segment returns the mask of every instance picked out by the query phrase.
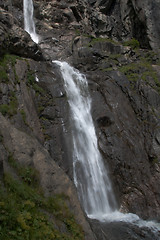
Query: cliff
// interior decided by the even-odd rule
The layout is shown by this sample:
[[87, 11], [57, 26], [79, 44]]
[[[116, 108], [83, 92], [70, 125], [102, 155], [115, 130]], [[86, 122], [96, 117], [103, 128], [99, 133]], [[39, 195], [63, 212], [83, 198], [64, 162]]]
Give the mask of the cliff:
[[[71, 151], [70, 147], [71, 137], [68, 105], [61, 75], [52, 61], [56, 59], [67, 61], [87, 76], [92, 100], [92, 114], [96, 129], [99, 147], [105, 163], [109, 168], [109, 173], [121, 211], [135, 213], [145, 219], [159, 219], [160, 213], [160, 58], [159, 54], [160, 42], [160, 31], [158, 21], [160, 9], [160, 1], [143, 1], [127, 0], [123, 1], [111, 0], [70, 0], [34, 1], [36, 28], [41, 40], [38, 45], [33, 42], [30, 37], [23, 29], [23, 5], [21, 0], [0, 1], [0, 113], [0, 169], [1, 189], [12, 194], [18, 190], [11, 190], [10, 182], [12, 178], [19, 182], [33, 188], [34, 182], [30, 175], [24, 177], [21, 173], [23, 169], [28, 169], [32, 176], [32, 168], [36, 171], [36, 181], [43, 190], [45, 197], [58, 196], [63, 193], [68, 198], [60, 197], [60, 201], [64, 201], [71, 215], [67, 215], [66, 222], [62, 221], [63, 215], [54, 221], [57, 237], [50, 236], [46, 239], [111, 239], [136, 239], [141, 239], [141, 231], [133, 229], [132, 238], [127, 237], [126, 233], [132, 226], [121, 226], [121, 234], [120, 238], [115, 235], [117, 228], [115, 224], [107, 228], [102, 226], [98, 228], [93, 222], [92, 229], [81, 208], [73, 182]], [[41, 205], [37, 211], [44, 212], [51, 219], [56, 218], [48, 206]], [[68, 224], [72, 214], [76, 215], [73, 221], [82, 225], [82, 231], [77, 224], [75, 231], [72, 224]], [[29, 200], [37, 205], [36, 200], [30, 199], [30, 195], [20, 199], [24, 201]], [[147, 232], [145, 239], [154, 239], [151, 233]], [[35, 193], [39, 191], [39, 187], [36, 187]], [[107, 230], [109, 235], [102, 233]], [[65, 238], [59, 234], [66, 234]], [[24, 230], [20, 222], [20, 228]]]

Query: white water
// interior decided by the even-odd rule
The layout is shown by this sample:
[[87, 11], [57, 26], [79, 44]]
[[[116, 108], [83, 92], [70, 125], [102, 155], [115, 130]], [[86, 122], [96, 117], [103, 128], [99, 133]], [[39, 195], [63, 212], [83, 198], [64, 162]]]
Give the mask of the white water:
[[124, 214], [118, 211], [116, 207], [116, 203], [112, 188], [108, 175], [108, 173], [105, 169], [97, 144], [97, 139], [93, 122], [91, 115], [91, 100], [88, 89], [88, 84], [85, 76], [65, 62], [53, 61], [55, 63], [60, 67], [61, 73], [64, 80], [65, 89], [70, 107], [72, 119], [71, 126], [72, 124], [73, 143], [74, 147], [73, 152], [73, 163], [74, 181], [78, 191], [80, 199], [83, 205], [84, 209], [86, 213], [89, 218], [96, 219], [103, 222], [113, 222], [117, 221], [128, 222], [132, 224], [136, 225], [140, 227], [147, 227], [151, 229], [155, 232], [159, 231], [160, 227], [160, 224], [153, 221], [145, 221], [141, 219], [135, 214], [127, 213], [129, 214]]
[[33, 15], [34, 10], [33, 5], [33, 1], [31, 0], [23, 0], [23, 4], [24, 20], [24, 27], [25, 31], [29, 33], [33, 41], [38, 44], [39, 40], [39, 36], [37, 34], [35, 29], [35, 25]]
[[53, 61], [60, 66], [61, 72], [64, 80], [64, 84], [68, 99], [71, 111], [72, 120], [73, 142], [74, 147], [73, 154], [73, 163], [74, 181], [76, 186], [78, 190], [79, 196], [87, 215], [97, 219], [101, 219], [105, 213], [112, 213], [116, 208], [116, 203], [109, 178], [104, 166], [101, 156], [98, 149], [97, 143], [97, 139], [93, 122], [91, 115], [91, 101], [88, 90], [88, 84], [85, 76], [70, 66], [65, 62]]

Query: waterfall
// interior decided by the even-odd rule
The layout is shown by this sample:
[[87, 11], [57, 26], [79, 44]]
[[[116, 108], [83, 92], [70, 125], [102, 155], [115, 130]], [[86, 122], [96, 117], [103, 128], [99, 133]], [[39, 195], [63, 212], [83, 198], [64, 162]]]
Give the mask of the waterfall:
[[79, 197], [86, 213], [89, 217], [98, 219], [102, 219], [104, 214], [108, 213], [112, 213], [116, 208], [116, 203], [114, 195], [112, 189], [111, 183], [109, 179], [108, 174], [103, 163], [102, 158], [98, 149], [97, 143], [97, 139], [93, 122], [91, 115], [91, 100], [88, 89], [88, 84], [85, 76], [65, 62], [53, 61], [59, 65], [64, 81], [65, 92], [66, 91], [71, 112], [71, 121], [73, 140], [73, 165], [74, 181], [76, 186], [78, 190]]
[[70, 108], [71, 114], [71, 121], [73, 140], [73, 166], [74, 182], [77, 188], [80, 200], [87, 215], [90, 218], [96, 219], [103, 222], [121, 221], [130, 223], [136, 225], [140, 227], [146, 227], [152, 229], [152, 231], [156, 233], [159, 232], [160, 224], [156, 222], [152, 221], [145, 221], [141, 219], [135, 214], [130, 213], [124, 214], [118, 211], [116, 202], [112, 188], [111, 183], [108, 176], [108, 173], [103, 163], [101, 155], [98, 149], [97, 143], [97, 139], [93, 122], [91, 115], [91, 99], [89, 93], [87, 80], [85, 76], [65, 62], [53, 61], [55, 63], [59, 66], [64, 81], [64, 85], [68, 100]]
[[39, 40], [39, 38], [37, 34], [35, 29], [35, 25], [33, 17], [34, 8], [33, 5], [33, 1], [31, 0], [23, 0], [23, 4], [24, 20], [24, 27], [25, 31], [29, 33], [33, 41], [38, 44]]
[[[71, 111], [71, 121], [73, 140], [73, 167], [74, 181], [78, 191], [79, 197], [83, 205], [85, 211], [88, 217], [102, 221], [117, 222], [121, 221], [130, 223], [142, 227], [146, 227], [152, 229], [153, 232], [159, 233], [160, 227], [159, 223], [152, 221], [145, 221], [141, 219], [135, 214], [130, 213], [124, 214], [118, 211], [116, 202], [108, 175], [108, 173], [103, 163], [102, 158], [97, 145], [97, 139], [93, 122], [91, 115], [91, 99], [89, 95], [88, 84], [85, 76], [65, 62], [52, 61], [60, 67], [61, 73], [64, 80], [64, 85]], [[30, 34], [34, 42], [38, 43], [39, 40], [35, 30], [35, 26], [33, 18], [33, 4], [32, 0], [23, 0], [25, 30]], [[36, 80], [38, 83], [39, 80], [36, 75]]]

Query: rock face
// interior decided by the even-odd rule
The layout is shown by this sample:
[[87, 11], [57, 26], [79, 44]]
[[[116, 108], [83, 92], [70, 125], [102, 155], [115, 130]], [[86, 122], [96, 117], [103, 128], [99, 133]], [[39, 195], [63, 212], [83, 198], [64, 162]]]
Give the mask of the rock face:
[[123, 40], [134, 37], [134, 38], [138, 39], [142, 47], [150, 47], [155, 49], [159, 49], [159, 33], [160, 31], [157, 19], [160, 11], [159, 1], [137, 1], [133, 0], [117, 1], [101, 0], [103, 1], [89, 1], [89, 2], [93, 9], [91, 15], [91, 19], [96, 35], [101, 36], [105, 35], [118, 40]]
[[[127, 46], [126, 48], [104, 40], [92, 41], [87, 45], [92, 47], [88, 47], [86, 51], [82, 46], [86, 40], [80, 39], [76, 41], [74, 62], [78, 68], [85, 69], [89, 81], [91, 94], [93, 101], [93, 116], [97, 129], [97, 133], [99, 141], [99, 145], [105, 160], [109, 163], [111, 174], [116, 187], [115, 192], [120, 193], [120, 203], [122, 211], [132, 212], [136, 213], [144, 218], [153, 217], [158, 218], [160, 213], [158, 207], [160, 203], [159, 194], [160, 183], [159, 178], [160, 171], [159, 166], [159, 151], [160, 147], [156, 137], [160, 135], [157, 127], [160, 123], [159, 118], [160, 97], [156, 83], [153, 81], [154, 69], [159, 69], [155, 58], [155, 65], [152, 66], [152, 60], [147, 60], [146, 56], [152, 52], [142, 51], [139, 59], [139, 54], [133, 51], [131, 53]], [[159, 86], [159, 80], [158, 73], [155, 71], [156, 81]], [[146, 206], [146, 211], [141, 210]], [[155, 198], [152, 197], [155, 193]]]
[[[77, 220], [82, 226], [87, 240], [98, 239], [140, 239], [143, 234], [149, 239], [158, 239], [147, 230], [141, 231], [132, 226], [115, 223], [111, 227], [91, 222], [94, 234], [81, 209], [73, 183], [72, 164], [72, 150], [70, 146], [72, 139], [70, 128], [70, 113], [61, 75], [52, 60], [58, 59], [67, 61], [82, 72], [86, 74], [92, 99], [92, 112], [97, 134], [99, 147], [113, 183], [114, 191], [121, 211], [134, 213], [145, 219], [159, 219], [160, 213], [160, 120], [159, 116], [160, 108], [160, 60], [158, 52], [160, 42], [159, 25], [157, 19], [159, 15], [160, 4], [158, 0], [139, 1], [131, 0], [120, 1], [100, 0], [34, 1], [36, 30], [40, 36], [40, 42], [37, 46], [23, 29], [23, 7], [20, 1], [0, 1], [0, 53], [1, 57], [0, 62], [0, 126], [0, 179], [4, 179], [2, 174], [8, 171], [7, 163], [9, 153], [13, 154], [16, 161], [23, 165], [35, 167], [40, 175], [40, 183], [46, 195], [63, 192], [70, 197], [69, 205], [75, 214]], [[107, 234], [106, 229], [110, 229]]]
[[0, 9], [1, 14], [0, 19], [1, 22], [0, 27], [0, 53], [1, 57], [4, 53], [8, 52], [19, 55], [19, 56], [30, 57], [37, 60], [41, 60], [43, 59], [42, 54], [40, 50], [36, 44], [32, 41], [31, 41], [30, 37], [18, 24], [18, 19], [17, 19], [9, 12], [1, 8]]
[[[1, 158], [0, 167], [1, 177], [10, 170], [8, 159], [10, 155], [22, 166], [35, 168], [38, 173], [40, 181], [40, 185], [42, 188], [46, 197], [62, 193], [69, 197], [68, 205], [71, 210], [76, 216], [77, 222], [82, 226], [86, 239], [94, 239], [94, 236], [86, 220], [81, 208], [74, 185], [69, 178], [59, 166], [55, 163], [56, 155], [53, 159], [47, 149], [48, 139], [52, 138], [48, 135], [52, 135], [52, 130], [49, 134], [46, 129], [49, 124], [49, 127], [58, 116], [54, 115], [55, 108], [54, 99], [51, 95], [46, 86], [50, 84], [50, 88], [52, 88], [54, 75], [52, 73], [44, 63], [39, 63], [29, 59], [16, 58], [14, 55], [14, 64], [13, 61], [13, 55], [7, 55], [1, 64], [10, 69], [6, 80], [2, 75], [0, 87], [1, 91], [1, 95], [0, 116], [1, 127], [0, 128], [1, 140], [0, 144], [1, 154]], [[36, 83], [35, 79], [40, 79], [39, 74], [41, 75], [42, 79], [45, 78], [46, 83], [45, 85], [42, 81], [41, 86]], [[53, 127], [54, 131], [56, 128], [56, 123]], [[60, 145], [56, 147], [60, 149]], [[45, 121], [45, 127], [43, 124]]]

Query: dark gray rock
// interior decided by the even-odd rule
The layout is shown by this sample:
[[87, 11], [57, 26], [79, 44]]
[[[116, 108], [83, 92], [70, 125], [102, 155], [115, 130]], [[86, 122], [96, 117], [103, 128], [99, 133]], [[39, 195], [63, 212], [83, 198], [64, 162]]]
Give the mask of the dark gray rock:
[[139, 228], [138, 226], [128, 223], [123, 222], [119, 222], [101, 223], [97, 221], [92, 221], [94, 220], [91, 221], [95, 234], [96, 232], [97, 239], [106, 240], [111, 240], [109, 239], [116, 240], [140, 240], [144, 239], [147, 240], [151, 240], [153, 239], [158, 240], [160, 236], [160, 235], [158, 232], [154, 233], [148, 228], [147, 227], [143, 227]]

